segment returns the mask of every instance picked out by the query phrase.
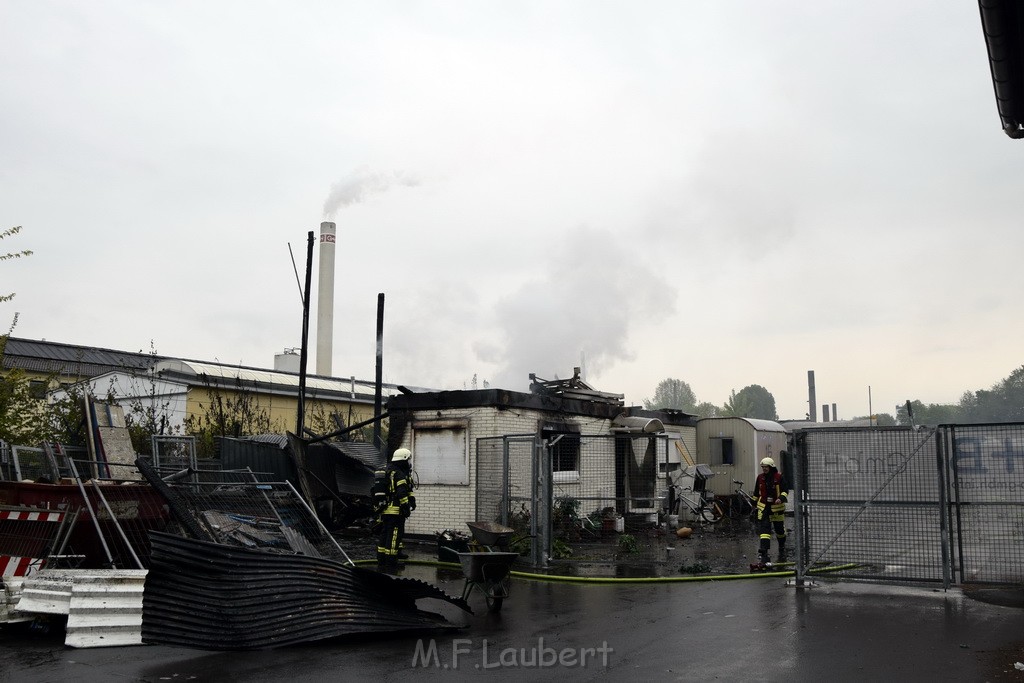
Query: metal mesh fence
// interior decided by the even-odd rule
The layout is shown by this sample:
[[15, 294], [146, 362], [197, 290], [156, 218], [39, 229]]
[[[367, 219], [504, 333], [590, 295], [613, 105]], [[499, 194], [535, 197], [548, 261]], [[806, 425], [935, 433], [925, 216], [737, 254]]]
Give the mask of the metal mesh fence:
[[[2, 504], [53, 512], [53, 519], [76, 519], [65, 536], [54, 536], [55, 525], [30, 525], [7, 513], [6, 530], [0, 529], [0, 546], [6, 555], [32, 553], [31, 557], [49, 557], [47, 566], [81, 568], [145, 568], [149, 566], [149, 532], [155, 530], [188, 535], [195, 528], [205, 540], [274, 552], [296, 553], [345, 561], [348, 557], [288, 482], [262, 482], [260, 474], [249, 471], [202, 470], [165, 468], [153, 471], [166, 483], [167, 496], [142, 478], [137, 467], [113, 463], [103, 464], [110, 477], [89, 477], [99, 463], [77, 458], [58, 458], [61, 470], [73, 475], [55, 484], [24, 483], [4, 488]], [[49, 476], [54, 462], [40, 449], [19, 453], [19, 460]], [[17, 545], [12, 533], [22, 538]], [[181, 521], [184, 515], [193, 526]]]
[[[656, 524], [667, 495], [667, 482], [663, 473], [659, 478], [659, 464], [664, 465], [667, 455], [667, 440], [656, 436], [628, 437], [589, 436], [567, 445], [577, 451], [568, 459], [563, 458], [561, 468], [552, 472], [554, 519], [557, 523], [578, 525], [582, 533], [598, 530], [604, 519], [623, 517], [625, 529], [634, 529]], [[558, 459], [553, 456], [551, 461], [558, 465]]]
[[803, 455], [798, 460], [802, 469], [804, 492], [798, 499], [802, 505], [800, 512], [802, 559], [810, 568], [823, 562], [834, 566], [851, 564], [849, 571], [836, 573], [861, 578], [913, 581], [938, 581], [944, 578], [941, 520], [940, 482], [936, 467], [936, 438], [934, 429], [877, 428], [873, 429], [815, 429], [802, 432], [799, 441]]
[[[650, 561], [654, 555], [664, 560], [663, 544], [638, 543], [634, 537], [656, 528], [662, 519], [668, 493], [668, 439], [658, 435], [581, 436], [564, 434], [541, 443], [543, 458], [538, 461], [534, 456], [537, 445], [534, 434], [479, 439], [477, 443], [477, 519], [497, 521], [510, 526], [531, 543], [541, 543], [545, 537], [551, 539], [550, 559], [602, 562]], [[549, 468], [550, 497], [538, 486], [539, 474], [535, 469], [536, 461]], [[536, 529], [535, 519], [550, 521], [550, 531]]]
[[219, 543], [288, 554], [299, 553], [305, 555], [344, 561], [349, 559], [334, 539], [318, 520], [295, 489], [287, 482], [254, 483], [240, 481], [232, 484], [188, 483], [173, 486], [173, 492], [210, 534], [212, 540]]
[[[129, 470], [127, 466], [110, 464], [112, 475], [118, 478], [97, 478], [62, 476], [56, 483], [23, 482], [4, 484], [3, 501], [6, 505], [31, 508], [43, 514], [61, 514], [73, 521], [66, 536], [47, 547], [48, 567], [94, 568], [136, 568], [145, 565], [148, 558], [148, 545], [146, 534], [149, 529], [166, 529], [171, 519], [164, 500], [149, 486], [138, 481], [138, 473], [122, 479], [117, 473], [117, 469]], [[77, 470], [88, 472], [95, 463], [79, 459], [61, 458], [57, 468], [63, 476]], [[47, 458], [39, 476], [53, 481], [52, 464]]]
[[941, 452], [946, 465], [948, 488], [950, 537], [953, 555], [953, 569], [962, 581], [984, 583], [1024, 583], [1024, 424], [994, 424], [990, 425], [955, 425], [941, 428]]
[[800, 564], [805, 569], [821, 563], [849, 567], [830, 576], [901, 582], [964, 582], [1019, 583], [1024, 581], [1024, 424], [950, 425], [930, 428], [817, 429], [798, 432], [795, 441], [798, 453], [799, 481], [797, 520], [801, 547]]
[[530, 509], [532, 498], [530, 485], [534, 439], [532, 435], [480, 438], [477, 442], [477, 475], [476, 518], [480, 520], [493, 521], [508, 525], [512, 516], [519, 518]]

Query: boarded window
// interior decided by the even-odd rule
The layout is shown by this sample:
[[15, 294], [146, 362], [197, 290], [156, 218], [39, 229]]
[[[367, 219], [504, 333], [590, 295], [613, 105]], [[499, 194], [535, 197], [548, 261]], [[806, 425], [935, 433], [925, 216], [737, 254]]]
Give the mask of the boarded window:
[[414, 426], [413, 467], [418, 485], [442, 484], [451, 485], [469, 485], [469, 477], [467, 431], [465, 426], [448, 424], [435, 426], [427, 424]]

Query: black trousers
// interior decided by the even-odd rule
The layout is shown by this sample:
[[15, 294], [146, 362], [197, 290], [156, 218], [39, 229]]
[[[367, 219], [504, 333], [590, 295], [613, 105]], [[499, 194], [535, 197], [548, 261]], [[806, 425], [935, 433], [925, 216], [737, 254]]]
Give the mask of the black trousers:
[[390, 558], [396, 558], [402, 546], [402, 538], [404, 534], [405, 518], [399, 514], [381, 514], [381, 529], [379, 538], [377, 551], [379, 557]]
[[759, 535], [759, 554], [766, 558], [770, 549], [771, 535], [774, 530], [780, 552], [784, 552], [786, 540], [785, 518], [783, 513], [772, 513], [770, 506], [759, 506], [757, 513], [757, 527]]

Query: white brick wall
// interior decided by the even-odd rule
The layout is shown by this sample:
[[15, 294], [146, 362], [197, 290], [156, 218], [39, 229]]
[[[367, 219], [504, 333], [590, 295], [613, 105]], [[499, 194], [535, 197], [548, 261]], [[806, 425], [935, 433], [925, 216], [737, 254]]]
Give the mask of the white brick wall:
[[[467, 447], [469, 451], [469, 483], [465, 485], [422, 485], [416, 489], [417, 508], [407, 522], [407, 533], [432, 536], [436, 532], [446, 529], [468, 532], [465, 522], [476, 520], [477, 439], [511, 435], [536, 434], [543, 419], [578, 425], [582, 436], [610, 434], [611, 421], [601, 418], [555, 414], [520, 408], [500, 410], [492, 407], [476, 406], [465, 408], [443, 410], [439, 418], [437, 411], [419, 411], [414, 413], [412, 423], [442, 420], [464, 420], [467, 425]], [[614, 497], [614, 450], [609, 445], [608, 452], [590, 450], [591, 456], [610, 461], [587, 463], [587, 453], [581, 453], [581, 484], [563, 484], [556, 486], [555, 495], [568, 495], [586, 485], [589, 491], [602, 486]], [[413, 443], [413, 434], [410, 430], [401, 446], [413, 449], [415, 466], [415, 451]], [[516, 482], [528, 496], [529, 484], [527, 472], [523, 481]], [[658, 495], [664, 495], [664, 482], [659, 482]]]
[[[441, 420], [465, 420], [467, 424], [467, 441], [469, 452], [469, 484], [464, 486], [442, 485], [423, 485], [416, 489], [417, 508], [407, 522], [406, 529], [408, 533], [430, 535], [445, 529], [467, 532], [466, 522], [476, 520], [477, 439], [514, 434], [534, 434], [544, 416], [541, 412], [521, 409], [498, 410], [494, 407], [477, 407], [444, 410]], [[427, 422], [438, 419], [436, 411], [420, 411], [413, 414], [413, 422], [422, 421]], [[401, 446], [412, 448], [411, 432]], [[604, 434], [608, 427], [608, 420], [596, 420], [604, 425]], [[591, 430], [597, 426], [588, 426]]]

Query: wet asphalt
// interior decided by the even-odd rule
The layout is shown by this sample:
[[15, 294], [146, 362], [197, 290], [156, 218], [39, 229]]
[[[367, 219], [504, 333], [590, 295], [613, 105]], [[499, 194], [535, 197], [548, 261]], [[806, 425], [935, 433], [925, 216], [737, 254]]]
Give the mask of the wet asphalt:
[[[761, 578], [636, 584], [579, 583], [513, 578], [510, 595], [499, 613], [489, 613], [480, 592], [469, 595], [475, 614], [465, 614], [445, 603], [423, 602], [423, 608], [441, 612], [461, 628], [442, 632], [350, 638], [275, 650], [240, 652], [149, 646], [84, 649], [65, 648], [59, 629], [50, 634], [11, 625], [0, 629], [0, 681], [285, 681], [293, 679], [324, 681], [370, 678], [383, 681], [460, 680], [484, 675], [503, 680], [667, 680], [778, 681], [837, 680], [1024, 681], [1024, 672], [1014, 669], [1015, 662], [1024, 662], [1024, 589], [949, 590], [821, 581], [798, 589], [783, 577], [767, 576]], [[459, 570], [410, 562], [401, 574], [432, 582], [454, 595], [461, 594], [465, 582]], [[436, 560], [436, 548], [412, 549], [414, 559]]]

